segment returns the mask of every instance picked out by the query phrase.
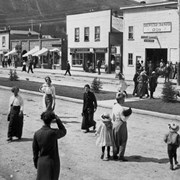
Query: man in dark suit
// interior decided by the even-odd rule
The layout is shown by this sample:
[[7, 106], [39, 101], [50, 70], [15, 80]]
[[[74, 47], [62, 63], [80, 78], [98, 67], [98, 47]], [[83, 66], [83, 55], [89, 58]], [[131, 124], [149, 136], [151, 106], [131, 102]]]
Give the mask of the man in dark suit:
[[65, 74], [64, 74], [65, 76], [68, 72], [70, 77], [71, 75], [70, 70], [70, 66], [69, 61], [67, 61], [67, 65]]

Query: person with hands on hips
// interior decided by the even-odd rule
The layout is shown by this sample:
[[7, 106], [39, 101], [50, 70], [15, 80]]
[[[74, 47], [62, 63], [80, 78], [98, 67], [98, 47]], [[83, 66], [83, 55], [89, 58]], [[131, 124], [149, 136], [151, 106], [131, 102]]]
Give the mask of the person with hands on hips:
[[85, 133], [89, 132], [89, 128], [93, 126], [93, 130], [95, 130], [96, 126], [96, 122], [94, 120], [94, 113], [97, 109], [97, 101], [95, 96], [93, 92], [91, 92], [89, 84], [86, 84], [84, 87], [85, 93], [84, 91], [83, 100], [83, 105], [82, 114], [83, 118], [81, 128], [83, 130], [85, 130]]
[[[33, 139], [32, 150], [33, 148], [33, 157], [34, 165], [37, 170], [37, 179], [35, 180], [57, 180], [59, 179], [60, 169], [60, 162], [58, 146], [57, 140], [65, 136], [66, 134], [66, 129], [58, 116], [53, 113], [55, 112], [50, 111], [46, 111], [41, 114], [41, 119], [43, 120], [44, 124], [40, 129], [35, 132]], [[58, 128], [51, 128], [51, 123], [55, 118]]]

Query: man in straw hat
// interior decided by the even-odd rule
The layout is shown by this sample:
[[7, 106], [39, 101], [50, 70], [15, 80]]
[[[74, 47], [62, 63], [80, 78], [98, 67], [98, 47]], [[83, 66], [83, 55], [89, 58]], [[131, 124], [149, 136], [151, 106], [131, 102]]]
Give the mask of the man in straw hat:
[[[113, 148], [113, 157], [115, 160], [118, 159], [122, 161], [128, 161], [124, 157], [126, 146], [127, 141], [128, 137], [127, 123], [126, 122], [127, 118], [129, 117], [132, 112], [132, 111], [130, 108], [127, 113], [126, 112], [127, 116], [124, 115], [124, 109], [122, 106], [125, 100], [125, 95], [123, 92], [119, 92], [116, 94], [116, 98], [117, 102], [113, 107], [112, 111], [113, 129], [113, 136], [115, 145]], [[118, 155], [119, 153], [119, 157]]]
[[180, 143], [180, 137], [178, 133], [177, 133], [179, 129], [179, 126], [174, 123], [170, 124], [168, 124], [169, 126], [169, 133], [166, 134], [164, 138], [165, 143], [167, 143], [167, 150], [170, 163], [170, 169], [173, 170], [174, 170], [173, 163], [173, 158], [176, 166], [178, 164], [177, 157], [177, 148], [179, 147]]

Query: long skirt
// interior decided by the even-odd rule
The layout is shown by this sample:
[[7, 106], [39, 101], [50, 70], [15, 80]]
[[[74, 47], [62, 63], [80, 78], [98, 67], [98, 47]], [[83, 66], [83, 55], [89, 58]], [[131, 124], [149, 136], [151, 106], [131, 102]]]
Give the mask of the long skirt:
[[45, 101], [46, 111], [51, 111], [55, 109], [52, 107], [53, 103], [53, 98], [51, 94], [46, 94], [45, 97]]
[[12, 106], [11, 109], [10, 114], [10, 118], [8, 130], [8, 137], [10, 138], [14, 136], [20, 138], [21, 138], [22, 134], [23, 124], [23, 116], [21, 116], [19, 115], [20, 111], [20, 106]]
[[92, 110], [87, 110], [89, 111], [85, 111], [83, 115], [82, 126], [81, 124], [81, 129], [86, 130], [91, 127], [96, 125], [96, 122], [94, 120], [94, 111]]
[[113, 124], [113, 136], [114, 142], [116, 147], [118, 147], [127, 142], [128, 135], [127, 128], [127, 123], [125, 122], [120, 121], [118, 122]]

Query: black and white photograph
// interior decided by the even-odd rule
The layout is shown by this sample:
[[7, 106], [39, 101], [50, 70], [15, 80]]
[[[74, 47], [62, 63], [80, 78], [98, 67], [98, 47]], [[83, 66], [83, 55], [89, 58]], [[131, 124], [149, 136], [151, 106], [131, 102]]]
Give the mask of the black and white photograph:
[[180, 0], [0, 0], [0, 180], [180, 180], [180, 175], [180, 48]]

